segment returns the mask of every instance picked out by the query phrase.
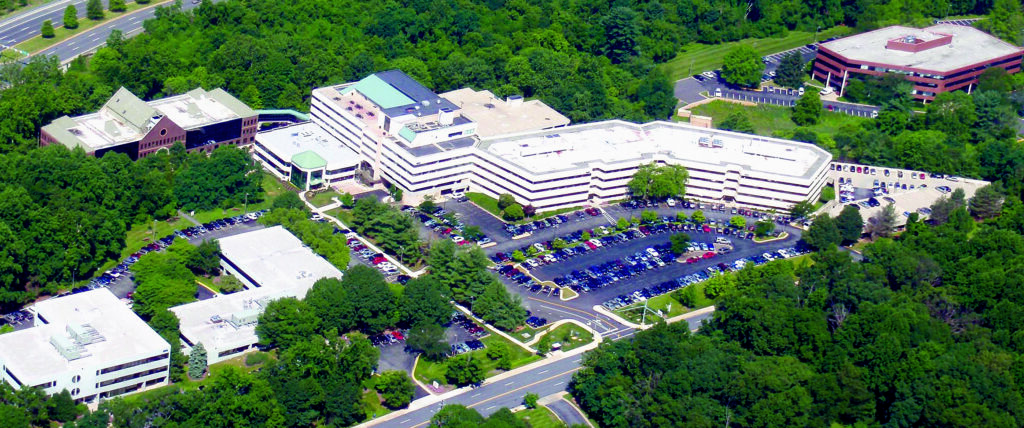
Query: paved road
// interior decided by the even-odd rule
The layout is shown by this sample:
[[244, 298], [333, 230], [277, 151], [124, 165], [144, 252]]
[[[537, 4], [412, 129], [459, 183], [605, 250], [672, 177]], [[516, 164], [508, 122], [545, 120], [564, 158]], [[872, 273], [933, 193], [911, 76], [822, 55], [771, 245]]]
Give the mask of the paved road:
[[577, 424], [586, 425], [587, 423], [586, 417], [574, 406], [564, 399], [560, 399], [545, 406], [552, 411], [559, 419], [567, 425], [571, 426]]
[[[56, 55], [62, 63], [69, 61], [77, 56], [94, 50], [104, 45], [112, 30], [120, 30], [127, 38], [143, 31], [142, 22], [155, 16], [156, 7], [150, 7], [120, 17], [84, 32], [73, 38], [67, 40], [44, 50], [38, 54], [43, 55]], [[200, 5], [187, 0], [182, 3], [182, 10], [190, 10]], [[34, 32], [38, 33], [41, 22], [35, 26]], [[78, 11], [84, 14], [84, 5]], [[57, 22], [62, 18], [63, 10], [61, 7], [60, 17]], [[154, 0], [153, 5], [160, 1]], [[0, 38], [4, 37], [1, 32]]]
[[[54, 26], [62, 25], [64, 12], [68, 5], [74, 5], [77, 10], [79, 19], [85, 21], [87, 0], [60, 0], [41, 5], [4, 20], [0, 22], [0, 43], [11, 46], [27, 40], [40, 34], [42, 24], [46, 20], [51, 20]], [[106, 11], [109, 0], [102, 0]]]

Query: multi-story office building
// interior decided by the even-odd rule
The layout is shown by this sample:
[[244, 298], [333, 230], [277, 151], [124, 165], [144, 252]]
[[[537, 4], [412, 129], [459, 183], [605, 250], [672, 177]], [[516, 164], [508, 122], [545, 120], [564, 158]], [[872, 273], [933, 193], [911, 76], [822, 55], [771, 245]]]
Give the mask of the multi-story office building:
[[35, 317], [33, 327], [0, 335], [0, 379], [16, 387], [29, 386], [40, 387], [50, 395], [66, 389], [76, 401], [88, 402], [136, 391], [149, 386], [166, 384], [169, 375], [170, 357], [170, 345], [107, 289], [97, 289], [39, 302], [34, 307]]
[[521, 203], [534, 205], [540, 211], [622, 199], [628, 196], [627, 184], [639, 167], [651, 163], [684, 165], [687, 170], [686, 197], [705, 201], [729, 201], [743, 206], [784, 210], [801, 201], [816, 199], [825, 183], [831, 154], [813, 145], [778, 139], [696, 127], [687, 124], [656, 122], [641, 125], [615, 120], [542, 131], [489, 138], [479, 142], [471, 189], [494, 196], [509, 192]]
[[[664, 122], [639, 125], [621, 121], [608, 121], [567, 127], [569, 120], [538, 100], [524, 101], [520, 96], [501, 100], [489, 92], [461, 89], [438, 96], [397, 70], [371, 75], [357, 83], [314, 89], [310, 125], [352, 150], [358, 158], [355, 177], [366, 182], [384, 181], [402, 188], [410, 203], [425, 195], [441, 196], [475, 190], [494, 196], [509, 192], [520, 202], [544, 211], [627, 197], [626, 184], [640, 165], [653, 162], [685, 165], [689, 171], [686, 197], [712, 201], [731, 201], [751, 207], [786, 209], [798, 201], [817, 198], [824, 183], [830, 155], [814, 145]], [[321, 148], [303, 143], [300, 133], [282, 133], [281, 143], [257, 144], [258, 158], [281, 178], [289, 167], [295, 174], [309, 171], [292, 161], [290, 167], [283, 161], [312, 150], [325, 160], [340, 149], [334, 142]], [[334, 182], [316, 174], [317, 185]]]
[[978, 76], [988, 68], [999, 67], [1010, 73], [1020, 72], [1023, 50], [973, 27], [949, 24], [941, 24], [921, 29], [899, 26], [892, 26], [824, 43], [819, 46], [813, 69], [814, 78], [837, 88], [840, 95], [844, 93], [850, 79], [862, 75], [896, 74], [913, 83], [912, 95], [917, 99], [928, 101], [940, 93], [957, 90], [971, 91], [978, 81]]
[[40, 146], [61, 144], [71, 148], [81, 147], [88, 154], [100, 157], [108, 152], [126, 153], [131, 159], [137, 159], [162, 150], [168, 150], [175, 142], [182, 142], [188, 151], [210, 151], [221, 145], [247, 145], [253, 143], [258, 121], [257, 113], [240, 101], [221, 89], [206, 91], [200, 87], [184, 94], [147, 102], [143, 101], [122, 86], [97, 112], [77, 117], [62, 116], [42, 128], [40, 134]]
[[267, 170], [282, 180], [289, 181], [299, 188], [305, 190], [353, 179], [356, 168], [360, 161], [359, 155], [333, 135], [311, 122], [301, 123], [256, 134], [253, 152], [255, 157], [263, 163]]
[[199, 343], [203, 344], [210, 364], [237, 356], [256, 348], [258, 340], [255, 330], [259, 316], [270, 301], [286, 297], [303, 298], [316, 281], [322, 278], [340, 278], [343, 274], [328, 261], [314, 253], [297, 238], [281, 226], [268, 228], [220, 239], [222, 267], [226, 273], [236, 276], [244, 285], [245, 290], [230, 294], [177, 306], [169, 309], [179, 318], [181, 336], [189, 349]]

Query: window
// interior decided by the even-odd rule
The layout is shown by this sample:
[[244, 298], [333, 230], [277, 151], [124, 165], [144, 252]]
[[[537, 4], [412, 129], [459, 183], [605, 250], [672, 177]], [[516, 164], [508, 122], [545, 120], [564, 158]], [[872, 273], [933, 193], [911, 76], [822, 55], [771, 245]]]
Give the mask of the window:
[[80, 375], [76, 375], [72, 377], [71, 382], [74, 383], [78, 383], [80, 380]]
[[163, 354], [148, 358], [135, 361], [114, 366], [103, 369], [97, 372], [97, 375], [105, 374], [123, 369], [157, 361], [164, 359], [167, 359], [169, 354], [165, 352]]
[[163, 128], [159, 131], [159, 135], [162, 136], [166, 135], [167, 131], [167, 129], [165, 128]]
[[70, 393], [72, 396], [76, 396], [80, 393], [80, 389], [78, 388], [73, 388], [70, 392]]

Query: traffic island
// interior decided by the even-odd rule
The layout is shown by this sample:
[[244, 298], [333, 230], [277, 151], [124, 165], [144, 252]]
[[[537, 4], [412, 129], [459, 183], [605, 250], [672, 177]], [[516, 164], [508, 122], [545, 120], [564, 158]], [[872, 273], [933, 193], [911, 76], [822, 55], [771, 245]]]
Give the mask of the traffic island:
[[753, 240], [755, 243], [760, 244], [768, 243], [787, 239], [789, 235], [788, 232], [783, 232], [777, 237], [769, 237], [761, 238], [755, 237]]

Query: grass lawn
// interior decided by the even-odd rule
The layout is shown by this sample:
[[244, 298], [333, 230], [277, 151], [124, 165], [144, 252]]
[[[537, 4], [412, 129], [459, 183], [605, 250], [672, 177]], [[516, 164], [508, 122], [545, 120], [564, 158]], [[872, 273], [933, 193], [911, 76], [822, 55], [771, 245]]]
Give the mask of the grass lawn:
[[788, 232], [782, 232], [779, 237], [771, 236], [759, 237], [755, 236], [753, 241], [757, 243], [769, 242], [778, 240], [782, 240], [788, 237]]
[[366, 420], [368, 420], [385, 415], [391, 412], [391, 410], [384, 406], [378, 393], [371, 388], [363, 392], [362, 401], [363, 402], [366, 416]]
[[[791, 108], [771, 105], [759, 105], [751, 107], [725, 101], [717, 100], [692, 109], [694, 114], [713, 117], [713, 123], [721, 123], [731, 114], [735, 112], [742, 112], [749, 118], [756, 134], [767, 136], [773, 136], [775, 131], [781, 131], [790, 132], [798, 127], [791, 119]], [[818, 123], [807, 128], [813, 132], [830, 136], [839, 133], [841, 128], [851, 125], [855, 126], [872, 119], [824, 111]]]
[[[486, 356], [486, 348], [498, 343], [504, 343], [511, 352], [512, 370], [541, 359], [541, 357], [526, 350], [499, 335], [493, 333], [480, 340], [485, 345], [485, 349], [470, 352], [469, 356], [482, 362], [482, 366], [487, 377], [493, 376], [501, 371], [497, 369], [497, 360], [492, 360]], [[420, 357], [413, 375], [420, 381], [429, 384], [434, 381], [442, 385], [448, 384], [445, 378], [446, 362], [432, 362]]]
[[[126, 12], [116, 12], [104, 11], [106, 17], [102, 20], [93, 20], [85, 18], [79, 18], [79, 25], [76, 29], [72, 30], [64, 28], [61, 21], [54, 22], [55, 29], [53, 38], [43, 38], [39, 35], [16, 45], [15, 48], [23, 50], [31, 53], [35, 53], [74, 36], [83, 33], [92, 28], [109, 21], [125, 15], [149, 5], [140, 5], [134, 2], [126, 4]], [[153, 3], [150, 5], [160, 4], [162, 3]]]
[[[676, 57], [661, 65], [662, 69], [667, 72], [671, 80], [675, 81], [699, 73], [720, 68], [724, 57], [735, 45], [746, 44], [752, 46], [760, 55], [764, 56], [799, 47], [814, 42], [815, 33], [807, 32], [791, 31], [786, 36], [777, 38], [749, 38], [738, 41], [713, 45], [697, 43], [691, 43], [684, 46]], [[848, 34], [852, 29], [842, 26], [837, 26], [817, 33], [817, 40], [822, 40], [830, 37]]]
[[[647, 311], [646, 322], [652, 323], [664, 318], [670, 318], [674, 316], [680, 315], [686, 312], [686, 308], [669, 293], [654, 297], [648, 300], [647, 306], [650, 311]], [[640, 302], [623, 308], [618, 309], [614, 312], [623, 318], [636, 323], [641, 323], [644, 303]], [[663, 317], [656, 315], [659, 310], [663, 312]], [[702, 291], [699, 295], [703, 295]]]
[[543, 406], [536, 407], [538, 408], [519, 411], [514, 414], [517, 419], [528, 423], [531, 428], [559, 428], [567, 426], [555, 416], [550, 410]]
[[319, 208], [331, 204], [335, 202], [330, 198], [340, 198], [341, 194], [333, 189], [328, 189], [318, 193], [311, 198], [308, 199], [310, 203]]
[[209, 278], [202, 276], [196, 276], [196, 281], [201, 284], [214, 291], [218, 293], [221, 293], [219, 288], [217, 284], [215, 283]]
[[529, 342], [539, 333], [546, 331], [547, 327], [542, 327], [539, 329], [535, 329], [531, 327], [523, 325], [521, 329], [513, 333], [509, 333], [510, 336], [523, 343]]
[[788, 259], [793, 265], [793, 266], [798, 268], [803, 267], [808, 267], [814, 264], [814, 260], [811, 257], [813, 253], [806, 254], [795, 257]]
[[561, 351], [568, 351], [591, 343], [594, 339], [592, 333], [574, 324], [569, 323], [558, 326], [545, 335], [552, 339], [552, 343], [561, 343]]
[[[485, 210], [499, 218], [502, 218], [501, 211], [498, 207], [498, 200], [482, 193], [468, 192], [466, 194], [467, 198]], [[511, 223], [518, 224], [526, 223], [550, 217], [561, 214], [578, 211], [584, 207], [568, 207], [555, 210], [538, 213], [533, 216]]]
[[354, 224], [354, 218], [350, 211], [346, 209], [340, 208], [336, 208], [325, 212], [329, 215], [334, 217], [338, 219], [347, 226], [351, 228]]
[[19, 15], [24, 12], [36, 6], [41, 5], [48, 2], [48, 0], [28, 0], [25, 6], [20, 5], [17, 1], [11, 1], [11, 9], [3, 9], [0, 13], [0, 19], [3, 19]]

